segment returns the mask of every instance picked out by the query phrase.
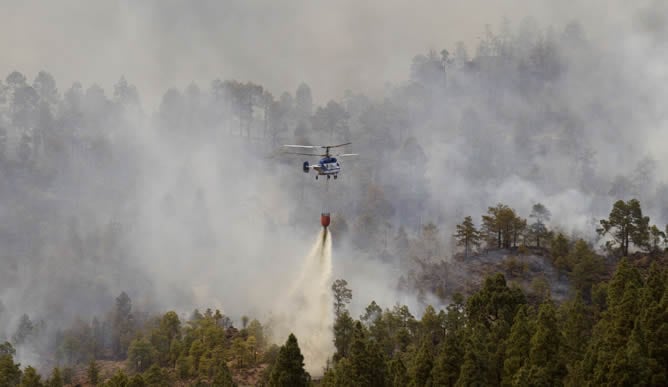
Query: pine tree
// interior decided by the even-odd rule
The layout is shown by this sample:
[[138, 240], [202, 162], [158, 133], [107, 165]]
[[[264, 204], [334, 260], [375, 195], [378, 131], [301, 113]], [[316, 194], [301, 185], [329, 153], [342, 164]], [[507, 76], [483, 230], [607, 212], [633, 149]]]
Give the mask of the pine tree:
[[163, 386], [169, 384], [169, 378], [157, 364], [153, 364], [143, 375], [144, 382], [149, 386]]
[[127, 387], [145, 387], [150, 385], [146, 383], [146, 382], [144, 378], [141, 374], [136, 374], [130, 378], [127, 384]]
[[645, 348], [639, 329], [634, 329], [625, 347], [619, 350], [610, 365], [610, 371], [611, 375], [610, 380], [619, 385], [651, 385], [652, 371], [646, 353]]
[[574, 374], [576, 371], [577, 363], [582, 360], [585, 351], [592, 332], [592, 319], [590, 310], [584, 303], [580, 292], [577, 292], [574, 298], [561, 305], [561, 312], [562, 342], [560, 346], [561, 353], [560, 357], [564, 360], [569, 374]]
[[653, 262], [650, 266], [645, 283], [643, 291], [643, 302], [642, 306], [646, 307], [655, 302], [660, 303], [663, 295], [668, 285], [668, 270], [660, 268], [657, 262]]
[[559, 233], [555, 236], [554, 236], [550, 243], [550, 255], [555, 265], [560, 272], [560, 274], [566, 272], [570, 272], [573, 266], [569, 260], [570, 249], [569, 242], [565, 235], [563, 233]]
[[[505, 348], [504, 343], [510, 331], [513, 319], [519, 306], [526, 303], [526, 299], [522, 291], [515, 286], [509, 289], [503, 275], [499, 273], [485, 279], [482, 289], [468, 298], [466, 308], [468, 316], [469, 329], [472, 336], [467, 343], [467, 356], [465, 356], [458, 384], [463, 380], [467, 383], [472, 382], [481, 378], [492, 384], [499, 384], [502, 380], [504, 353]], [[483, 372], [482, 376], [464, 373], [465, 368], [468, 372]]]
[[464, 335], [465, 317], [463, 313], [463, 297], [459, 294], [453, 295], [453, 301], [447, 308], [447, 313], [444, 320], [445, 334], [437, 356], [434, 362], [434, 367], [432, 370], [432, 383], [436, 386], [453, 386], [457, 381], [464, 358], [465, 353], [463, 339]]
[[439, 316], [431, 305], [428, 305], [425, 309], [421, 320], [419, 324], [419, 331], [418, 340], [421, 341], [428, 340], [434, 346], [438, 346], [443, 338], [444, 331], [442, 318], [445, 316]]
[[651, 266], [641, 294], [640, 316], [638, 316], [637, 324], [635, 328], [641, 332], [645, 343], [644, 349], [648, 360], [649, 365], [652, 369], [651, 384], [656, 385], [667, 384], [668, 380], [668, 371], [665, 365], [668, 364], [668, 329], [666, 329], [666, 321], [668, 321], [668, 279], [668, 269], [660, 270], [655, 261]]
[[373, 300], [366, 308], [364, 314], [360, 316], [360, 321], [364, 322], [368, 328], [369, 327], [382, 318], [382, 308]]
[[508, 217], [503, 214], [508, 214], [511, 209], [507, 206], [500, 203], [495, 207], [489, 207], [486, 215], [482, 215], [482, 226], [488, 245], [495, 240], [498, 248], [504, 247], [503, 244], [503, 232], [506, 231], [506, 225], [504, 225], [504, 220]]
[[[14, 348], [11, 343], [5, 341], [4, 343], [0, 344], [0, 356], [9, 355], [9, 356], [13, 356], [16, 354], [16, 350]], [[3, 310], [2, 309], [2, 303], [0, 303], [0, 314]]]
[[12, 342], [16, 345], [20, 345], [24, 343], [29, 337], [35, 333], [35, 327], [27, 314], [23, 314], [20, 319], [18, 327], [16, 332], [12, 338]]
[[376, 341], [367, 340], [367, 352], [369, 357], [370, 367], [370, 380], [372, 381], [372, 385], [382, 385], [386, 384], [387, 371], [386, 366], [386, 361], [385, 356], [381, 349], [380, 345]]
[[20, 387], [42, 387], [43, 385], [41, 381], [41, 376], [37, 372], [32, 366], [28, 366], [24, 371], [23, 375], [21, 379]]
[[497, 385], [498, 383], [491, 374], [492, 364], [493, 359], [491, 354], [488, 350], [489, 336], [485, 327], [481, 325], [469, 327], [467, 337], [466, 350], [460, 372], [455, 386], [459, 387]]
[[529, 325], [528, 306], [522, 305], [518, 310], [514, 318], [514, 320], [506, 346], [505, 356], [502, 380], [502, 385], [513, 385], [513, 381], [517, 372], [523, 367], [527, 365], [529, 357], [530, 343], [532, 333]]
[[530, 344], [529, 361], [529, 380], [532, 385], [547, 385], [556, 380], [561, 380], [565, 373], [565, 370], [559, 357], [559, 348], [561, 341], [554, 305], [549, 299], [548, 301], [540, 305], [534, 332], [531, 338]]
[[128, 295], [124, 291], [116, 299], [116, 305], [113, 313], [112, 330], [112, 348], [114, 355], [118, 358], [122, 358], [126, 355], [131, 340], [134, 335], [134, 318], [132, 314], [132, 304]]
[[223, 387], [235, 387], [236, 385], [233, 380], [232, 375], [229, 369], [225, 363], [224, 358], [218, 365], [218, 367], [213, 378], [213, 385]]
[[372, 383], [371, 386], [384, 385], [387, 383], [387, 366], [385, 356], [381, 349], [380, 345], [374, 341], [367, 341], [367, 351], [369, 358], [370, 370], [369, 377]]
[[369, 341], [362, 325], [358, 320], [355, 324], [352, 342], [350, 346], [350, 354], [348, 358], [357, 385], [362, 386], [371, 386], [384, 385], [385, 377], [385, 364], [383, 355], [377, 344]]
[[129, 383], [129, 381], [128, 376], [123, 372], [124, 371], [120, 369], [105, 383], [105, 387], [127, 387]]
[[275, 387], [291, 387], [308, 386], [310, 380], [310, 376], [304, 369], [303, 355], [301, 353], [296, 337], [290, 333], [285, 345], [281, 347], [278, 357], [272, 371], [270, 378], [269, 385]]
[[452, 342], [446, 338], [439, 353], [435, 359], [431, 374], [431, 381], [434, 386], [453, 386], [456, 382], [459, 376], [460, 368], [462, 365], [464, 355], [459, 348], [452, 346]]
[[331, 366], [330, 358], [327, 361], [324, 371], [323, 375], [319, 382], [322, 387], [336, 387], [336, 368]]
[[517, 247], [518, 243], [519, 237], [523, 235], [527, 227], [527, 220], [515, 215], [512, 220], [510, 224], [511, 229], [512, 247]]
[[99, 375], [100, 371], [98, 366], [95, 360], [91, 360], [91, 361], [87, 370], [88, 382], [93, 385], [97, 385], [99, 382]]
[[250, 321], [247, 329], [249, 336], [255, 337], [256, 343], [256, 347], [258, 351], [263, 351], [266, 345], [264, 333], [262, 325], [256, 318]]
[[519, 306], [526, 303], [525, 297], [522, 291], [517, 287], [508, 288], [505, 278], [500, 272], [495, 275], [487, 277], [481, 289], [468, 298], [466, 308], [471, 323], [480, 323], [489, 328], [493, 325], [499, 326], [498, 321], [503, 320], [508, 330], [512, 324], [515, 315]]
[[660, 252], [661, 250], [660, 246], [666, 238], [666, 233], [659, 229], [656, 225], [652, 225], [649, 229], [649, 245], [652, 252]]
[[12, 355], [6, 354], [4, 355], [0, 355], [0, 386], [15, 386], [19, 383], [21, 376], [20, 364], [15, 364]]
[[569, 261], [572, 266], [572, 278], [575, 288], [582, 293], [583, 297], [587, 300], [591, 300], [591, 289], [593, 285], [599, 282], [606, 272], [604, 260], [595, 253], [584, 240], [580, 239], [575, 244], [569, 256]]
[[397, 356], [389, 362], [388, 369], [389, 372], [388, 377], [388, 385], [392, 387], [406, 387], [409, 383], [409, 378], [406, 367], [400, 357]]
[[344, 310], [335, 320], [333, 328], [334, 334], [334, 344], [337, 352], [334, 355], [334, 362], [348, 355], [351, 342], [353, 337], [354, 323], [347, 310]]
[[635, 322], [639, 313], [639, 305], [638, 300], [643, 283], [637, 270], [629, 265], [627, 259], [622, 259], [618, 265], [617, 270], [607, 286], [607, 303], [608, 307], [594, 327], [592, 338], [578, 372], [589, 382], [598, 385], [602, 384], [613, 383], [621, 378], [625, 378], [629, 367], [626, 356], [627, 347], [635, 326]]
[[354, 368], [351, 363], [349, 359], [343, 358], [336, 363], [334, 383], [333, 386], [341, 387], [354, 386], [358, 383]]
[[388, 317], [390, 313], [383, 313], [382, 309], [373, 301], [366, 309], [364, 315], [360, 316], [360, 320], [364, 322], [368, 330], [369, 339], [378, 344], [382, 352], [387, 355], [392, 354], [394, 348], [394, 344], [392, 340], [389, 325], [386, 317]]
[[639, 247], [645, 247], [649, 240], [649, 217], [643, 216], [639, 201], [636, 199], [632, 199], [626, 202], [619, 200], [615, 202], [608, 219], [600, 220], [601, 227], [596, 231], [601, 235], [610, 234], [613, 238], [614, 242], [608, 246], [618, 245], [623, 256], [628, 256], [629, 248], [631, 242]]
[[183, 354], [177, 358], [176, 363], [176, 373], [179, 379], [184, 380], [188, 378], [193, 374], [194, 366], [193, 362], [191, 357]]
[[530, 225], [530, 229], [531, 233], [536, 240], [536, 247], [540, 247], [540, 239], [548, 235], [548, 231], [546, 225], [545, 227], [545, 222], [549, 221], [551, 217], [551, 213], [542, 203], [537, 203], [532, 206], [532, 211], [529, 217], [537, 220]]
[[488, 240], [492, 240], [496, 239], [498, 248], [509, 248], [516, 243], [517, 236], [522, 228], [526, 227], [526, 221], [518, 217], [513, 209], [503, 204], [499, 203], [496, 207], [488, 207], [488, 214], [482, 217], [484, 229]]
[[59, 367], [55, 367], [52, 372], [51, 376], [47, 381], [47, 383], [46, 383], [48, 387], [63, 387], [64, 384], [63, 381]]
[[607, 299], [606, 301], [609, 308], [619, 304], [620, 303], [628, 285], [638, 288], [642, 285], [642, 279], [638, 270], [632, 267], [629, 263], [627, 258], [622, 258], [618, 264], [614, 274], [607, 286]]
[[433, 367], [433, 351], [432, 344], [428, 341], [423, 341], [413, 361], [410, 371], [411, 380], [410, 385], [415, 387], [431, 385], [431, 374]]
[[480, 232], [476, 228], [470, 216], [467, 216], [461, 224], [456, 225], [456, 232], [454, 236], [456, 239], [458, 246], [464, 246], [465, 250], [465, 257], [468, 257], [470, 249], [472, 246], [478, 247], [480, 243]]
[[146, 338], [139, 338], [132, 341], [128, 350], [128, 364], [131, 369], [138, 372], [143, 372], [152, 366], [156, 357], [156, 351], [152, 344]]
[[334, 297], [334, 308], [335, 316], [338, 317], [346, 311], [346, 305], [350, 303], [352, 298], [352, 292], [347, 286], [347, 281], [343, 279], [336, 279], [332, 285], [332, 290]]

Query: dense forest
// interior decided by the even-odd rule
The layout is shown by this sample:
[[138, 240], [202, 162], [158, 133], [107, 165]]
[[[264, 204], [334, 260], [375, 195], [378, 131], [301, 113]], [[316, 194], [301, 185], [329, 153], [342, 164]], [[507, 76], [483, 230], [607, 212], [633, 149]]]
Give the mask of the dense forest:
[[[169, 87], [155, 112], [143, 105], [140, 91], [124, 76], [107, 92], [100, 86], [75, 83], [61, 90], [47, 70], [29, 78], [17, 70], [0, 82], [0, 357], [0, 386], [268, 385], [273, 386], [663, 385], [668, 384], [667, 183], [650, 143], [660, 141], [662, 94], [652, 86], [651, 55], [641, 62], [589, 40], [582, 24], [543, 28], [529, 18], [514, 26], [506, 20], [496, 29], [486, 27], [473, 53], [462, 42], [449, 49], [431, 50], [406, 61], [407, 81], [387, 85], [384, 96], [368, 96], [356, 90], [317, 106], [307, 83], [277, 95], [256, 82], [215, 79], [205, 86]], [[310, 367], [300, 348], [301, 334], [279, 335], [276, 308], [294, 276], [321, 210], [332, 211], [335, 281], [331, 284], [332, 350], [327, 364]], [[346, 161], [339, 181], [326, 187], [300, 171], [301, 160], [281, 153], [281, 145], [349, 142], [361, 158]], [[652, 54], [664, 50], [660, 36], [646, 34]], [[277, 311], [299, 318], [300, 309]]]
[[[334, 312], [333, 339], [336, 350], [321, 379], [312, 379], [305, 369], [297, 338], [292, 333], [281, 347], [270, 343], [271, 327], [244, 316], [238, 329], [218, 310], [195, 311], [183, 322], [174, 311], [152, 317], [134, 309], [128, 296], [124, 292], [117, 299], [114, 307], [102, 321], [78, 321], [70, 328], [59, 333], [52, 343], [57, 362], [64, 368], [55, 368], [44, 382], [33, 367], [20, 368], [13, 360], [14, 348], [9, 341], [0, 346], [0, 381], [2, 385], [51, 386], [79, 383], [110, 386], [157, 386], [175, 384], [234, 386], [236, 382], [275, 386], [305, 386], [313, 384], [326, 386], [571, 385], [664, 385], [667, 381], [668, 268], [664, 252], [651, 256], [652, 263], [647, 267], [647, 257], [622, 258], [616, 261], [614, 273], [610, 274], [602, 259], [582, 240], [573, 243], [560, 234], [551, 241], [548, 255], [586, 269], [567, 273], [576, 279], [570, 298], [558, 303], [551, 298], [549, 288], [525, 292], [515, 283], [508, 283], [502, 272], [486, 277], [481, 287], [467, 297], [455, 292], [447, 308], [439, 310], [427, 305], [420, 319], [416, 319], [407, 306], [398, 304], [385, 310], [373, 300], [358, 318], [353, 318], [347, 306], [354, 295], [345, 280], [337, 280], [331, 285]], [[12, 341], [19, 345], [38, 333], [39, 327], [25, 315]], [[117, 364], [103, 375], [101, 364]]]

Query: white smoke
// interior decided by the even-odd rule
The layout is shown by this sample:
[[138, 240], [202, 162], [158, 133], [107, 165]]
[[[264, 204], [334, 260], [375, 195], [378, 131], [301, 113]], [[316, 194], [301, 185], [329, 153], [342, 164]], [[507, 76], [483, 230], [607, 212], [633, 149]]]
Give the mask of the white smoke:
[[300, 347], [305, 359], [306, 370], [313, 376], [321, 376], [327, 360], [334, 352], [332, 330], [333, 319], [332, 298], [330, 288], [332, 280], [332, 240], [331, 233], [322, 228], [311, 250], [305, 258], [300, 272], [280, 304], [276, 306], [278, 316], [273, 322], [271, 328], [274, 333], [273, 339], [279, 344], [292, 332], [298, 337]]

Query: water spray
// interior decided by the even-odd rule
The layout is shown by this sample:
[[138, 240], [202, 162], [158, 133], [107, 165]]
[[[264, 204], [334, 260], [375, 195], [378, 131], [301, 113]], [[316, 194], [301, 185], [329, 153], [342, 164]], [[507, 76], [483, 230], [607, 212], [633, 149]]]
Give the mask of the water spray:
[[301, 271], [291, 286], [284, 300], [277, 310], [280, 314], [274, 322], [272, 328], [276, 334], [275, 340], [280, 344], [289, 333], [294, 333], [298, 338], [300, 347], [304, 356], [306, 370], [313, 376], [321, 376], [327, 361], [334, 352], [332, 327], [334, 320], [330, 287], [332, 282], [332, 240], [327, 228], [323, 227], [320, 231], [310, 251], [304, 258]]

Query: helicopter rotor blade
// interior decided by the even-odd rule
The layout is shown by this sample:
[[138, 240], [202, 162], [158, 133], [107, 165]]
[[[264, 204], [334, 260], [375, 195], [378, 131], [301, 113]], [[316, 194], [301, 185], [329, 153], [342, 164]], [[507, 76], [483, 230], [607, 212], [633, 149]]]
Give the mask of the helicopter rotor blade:
[[283, 147], [297, 148], [314, 149], [319, 149], [323, 147], [321, 146], [301, 145], [283, 145]]
[[337, 154], [332, 156], [339, 157], [344, 157], [355, 156], [359, 156], [359, 154], [351, 153], [347, 154]]
[[327, 155], [325, 155], [305, 153], [285, 152], [282, 154], [297, 155], [309, 156], [318, 157], [323, 157]]
[[332, 148], [341, 147], [343, 146], [353, 144], [350, 142], [347, 143], [337, 145], [327, 146], [323, 146], [327, 148]]
[[335, 145], [295, 145], [291, 144], [283, 145], [283, 147], [299, 148], [312, 149], [326, 149], [340, 147], [351, 144], [351, 142]]

